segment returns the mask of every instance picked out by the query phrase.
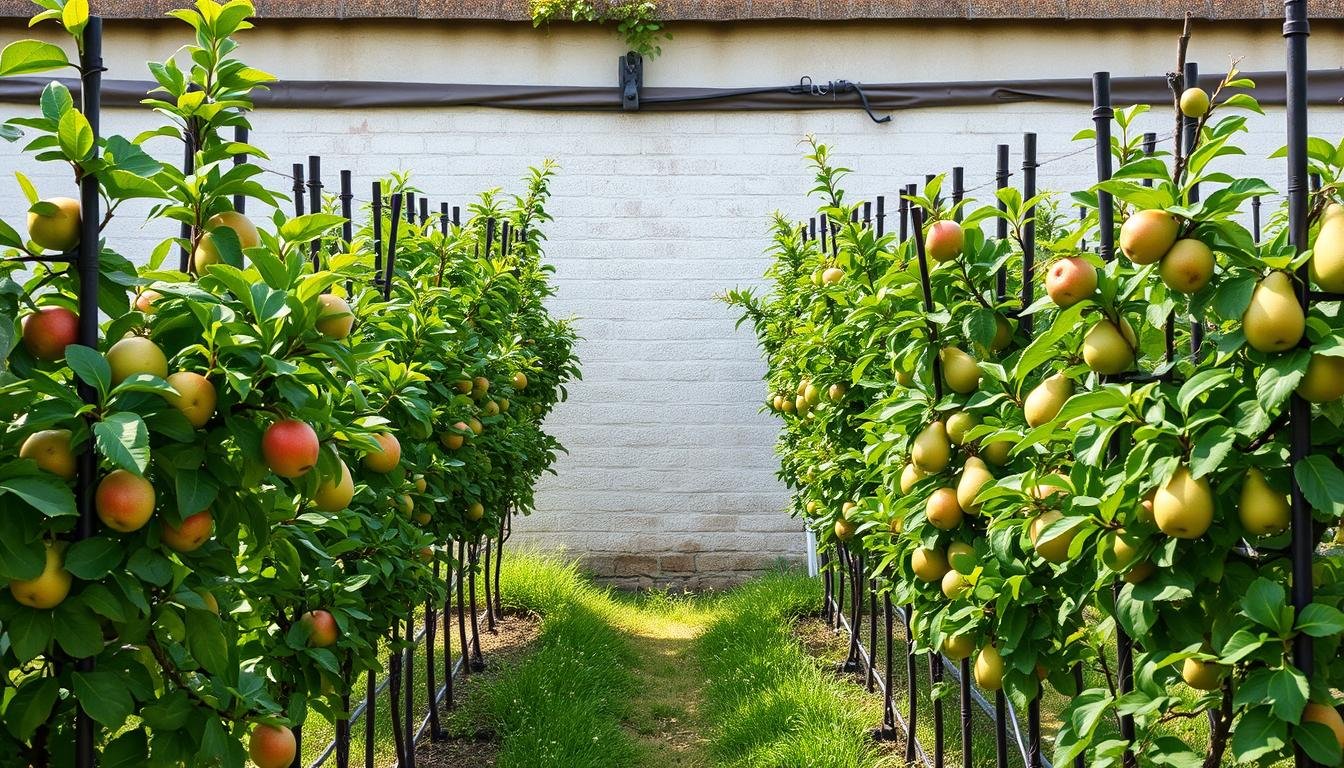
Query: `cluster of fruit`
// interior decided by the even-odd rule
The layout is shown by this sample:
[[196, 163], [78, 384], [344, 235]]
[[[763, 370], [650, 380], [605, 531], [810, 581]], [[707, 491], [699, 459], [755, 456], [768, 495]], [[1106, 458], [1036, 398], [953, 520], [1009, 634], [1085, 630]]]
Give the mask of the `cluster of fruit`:
[[[84, 213], [72, 198], [37, 200], [33, 188], [26, 239], [0, 225], [7, 256], [0, 263], [0, 324], [21, 332], [0, 337], [5, 371], [0, 408], [8, 428], [0, 436], [0, 574], [9, 586], [0, 592], [0, 751], [27, 764], [71, 764], [77, 713], [102, 725], [95, 744], [106, 763], [243, 764], [247, 753], [260, 768], [290, 766], [298, 748], [291, 728], [315, 714], [332, 721], [345, 716], [339, 692], [365, 670], [376, 670], [409, 606], [446, 596], [440, 566], [462, 571], [450, 545], [498, 535], [508, 514], [530, 511], [533, 485], [560, 447], [540, 426], [577, 370], [570, 324], [549, 316], [544, 303], [552, 291], [540, 248], [551, 165], [535, 170], [507, 207], [485, 192], [461, 227], [431, 221], [403, 224], [390, 287], [372, 279], [380, 259], [369, 222], [347, 243], [338, 233], [344, 219], [325, 210], [290, 218], [276, 210], [261, 227], [233, 207], [234, 194], [274, 207], [280, 198], [253, 180], [261, 168], [234, 157], [261, 151], [220, 136], [246, 118], [247, 92], [267, 76], [234, 60], [231, 35], [248, 26], [250, 3], [201, 0], [196, 11], [178, 12], [196, 31], [189, 75], [170, 64], [153, 67], [166, 91], [182, 91], [160, 108], [181, 120], [145, 138], [194, 130], [195, 171], [185, 174], [118, 136], [67, 146], [53, 160], [73, 165], [77, 178], [96, 179], [110, 209], [133, 196], [155, 198], [155, 214], [189, 224], [190, 236], [168, 240], [139, 268], [118, 254], [110, 237], [99, 245], [99, 286], [80, 286], [74, 260]], [[14, 121], [42, 133], [83, 119], [65, 88], [54, 82], [42, 96], [43, 117]], [[80, 344], [77, 294], [96, 289], [102, 314], [97, 350]], [[84, 479], [96, 517], [83, 536], [75, 480]], [[505, 245], [488, 239], [486, 220], [507, 221], [518, 236]], [[167, 253], [180, 249], [192, 255], [190, 273], [160, 268]], [[78, 41], [83, 28], [76, 13], [59, 19]], [[411, 190], [404, 176], [385, 183], [392, 195]]]
[[[899, 604], [911, 605], [917, 646], [973, 662], [975, 682], [1026, 707], [1046, 683], [1072, 698], [1057, 743], [1057, 763], [1087, 752], [1095, 761], [1114, 760], [1133, 745], [1117, 737], [1120, 715], [1134, 715], [1140, 744], [1161, 742], [1164, 756], [1233, 752], [1239, 760], [1286, 754], [1294, 743], [1330, 765], [1344, 748], [1344, 723], [1330, 703], [1344, 676], [1339, 654], [1344, 628], [1344, 561], [1326, 545], [1340, 525], [1343, 474], [1336, 464], [1344, 441], [1344, 330], [1331, 303], [1304, 313], [1292, 269], [1305, 265], [1319, 288], [1327, 291], [1341, 249], [1336, 152], [1314, 158], [1325, 182], [1314, 207], [1313, 251], [1298, 255], [1278, 228], [1259, 241], [1240, 223], [1240, 207], [1253, 196], [1273, 193], [1263, 182], [1207, 170], [1211, 160], [1239, 152], [1228, 140], [1246, 126], [1236, 109], [1259, 109], [1249, 98], [1232, 97], [1212, 108], [1187, 94], [1185, 108], [1199, 119], [1201, 147], [1170, 171], [1162, 157], [1145, 156], [1131, 128], [1146, 107], [1117, 112], [1116, 178], [1076, 196], [1095, 205], [1082, 224], [1064, 223], [1049, 194], [1028, 200], [1006, 189], [991, 208], [940, 201], [941, 176], [909, 200], [933, 221], [917, 236], [931, 267], [921, 275], [914, 238], [902, 243], [857, 224], [842, 225], [828, 254], [777, 218], [771, 294], [730, 293], [755, 326], [769, 363], [770, 407], [786, 419], [777, 450], [800, 511], [825, 538], [864, 553], [870, 572]], [[1317, 521], [1316, 601], [1295, 615], [1286, 598], [1290, 478], [1298, 483]], [[1283, 424], [1292, 396], [1320, 405], [1313, 458], [1293, 465]], [[1118, 200], [1120, 257], [1106, 261], [1078, 244], [1097, 237], [1096, 190], [1109, 191]], [[1034, 223], [1039, 253], [1048, 254], [1041, 298], [1025, 308], [1004, 297], [1021, 296], [1023, 229]], [[811, 153], [827, 220], [852, 221], [824, 145]], [[1109, 683], [1118, 629], [1134, 640], [1136, 689], [1123, 695]], [[1184, 744], [1166, 726], [1172, 719], [1206, 714], [1212, 723], [1207, 746]], [[1283, 651], [1299, 633], [1313, 636], [1321, 663], [1309, 680]], [[834, 285], [807, 279], [819, 263], [844, 270]], [[1008, 239], [986, 238], [980, 224], [1004, 218]], [[1201, 202], [1188, 199], [1192, 187], [1221, 185]], [[1220, 88], [1249, 86], [1232, 72]], [[840, 397], [823, 402], [820, 394], [833, 384]], [[1016, 326], [1030, 316], [1033, 336]]]

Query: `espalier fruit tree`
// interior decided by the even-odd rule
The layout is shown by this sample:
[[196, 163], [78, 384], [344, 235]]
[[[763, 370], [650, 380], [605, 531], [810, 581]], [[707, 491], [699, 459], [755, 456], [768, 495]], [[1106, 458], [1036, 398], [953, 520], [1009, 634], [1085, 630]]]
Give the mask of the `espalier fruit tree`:
[[[30, 201], [25, 234], [0, 222], [0, 416], [0, 577], [0, 765], [72, 765], [77, 714], [90, 717], [102, 764], [290, 766], [296, 752], [293, 732], [312, 712], [331, 720], [342, 716], [340, 694], [361, 671], [380, 668], [378, 657], [411, 604], [443, 598], [446, 585], [432, 575], [435, 560], [453, 566], [451, 543], [493, 535], [506, 515], [531, 510], [532, 486], [560, 447], [540, 426], [577, 372], [571, 326], [546, 313], [550, 268], [540, 263], [551, 165], [535, 170], [516, 199], [487, 192], [463, 226], [404, 225], [389, 291], [375, 280], [373, 244], [365, 231], [344, 242], [341, 217], [325, 211], [290, 218], [275, 208], [284, 198], [261, 183], [261, 149], [223, 138], [248, 120], [251, 90], [273, 79], [239, 61], [233, 35], [249, 28], [250, 3], [202, 1], [170, 15], [191, 26], [194, 41], [151, 70], [157, 84], [144, 103], [165, 119], [162, 127], [132, 138], [98, 137], [66, 88], [55, 81], [43, 90], [38, 114], [9, 120], [3, 132], [41, 161], [69, 166], [71, 186], [39, 190], [20, 173], [17, 180]], [[165, 240], [138, 269], [109, 236], [100, 243], [98, 296], [102, 319], [98, 349], [77, 345], [79, 277], [72, 260], [38, 261], [76, 248], [82, 215], [75, 185], [97, 179], [106, 227], [127, 199], [149, 199], [152, 217], [190, 234]], [[0, 53], [0, 75], [32, 74], [68, 66], [63, 47], [19, 40]], [[79, 516], [73, 485], [79, 459], [91, 444], [96, 457], [93, 535], [73, 536]], [[61, 24], [80, 50], [89, 14], [85, 2], [41, 0], [36, 21]], [[155, 159], [144, 147], [176, 140], [195, 148], [190, 172]], [[484, 217], [508, 222], [520, 236], [507, 247], [487, 248]], [[254, 221], [235, 209], [236, 197], [273, 212]], [[411, 188], [403, 177], [385, 184], [396, 195]], [[89, 405], [78, 395], [77, 383], [95, 393]]]
[[[1055, 214], [1064, 201], [1002, 189], [991, 207], [946, 201], [940, 176], [908, 199], [917, 228], [905, 243], [857, 223], [825, 146], [811, 144], [820, 211], [835, 229], [825, 248], [777, 216], [767, 292], [735, 291], [728, 296], [755, 328], [768, 362], [768, 408], [783, 417], [780, 476], [795, 490], [794, 509], [830, 544], [865, 552], [870, 571], [899, 604], [912, 606], [917, 648], [971, 661], [974, 680], [983, 690], [1003, 690], [1020, 709], [1050, 686], [1068, 697], [1055, 744], [1055, 765], [1083, 755], [1090, 766], [1119, 765], [1127, 752], [1141, 765], [1219, 765], [1223, 759], [1269, 764], [1299, 748], [1324, 765], [1340, 764], [1344, 730], [1337, 708], [1344, 681], [1344, 561], [1330, 546], [1343, 514], [1344, 328], [1336, 301], [1302, 312], [1293, 270], [1305, 261], [1319, 290], [1344, 288], [1344, 212], [1340, 192], [1344, 144], [1311, 140], [1312, 170], [1324, 179], [1311, 207], [1313, 250], [1295, 255], [1278, 214], [1259, 243], [1242, 223], [1248, 200], [1275, 191], [1264, 182], [1219, 171], [1258, 105], [1245, 90], [1253, 86], [1233, 70], [1213, 94], [1183, 94], [1177, 107], [1198, 118], [1198, 143], [1187, 153], [1146, 155], [1136, 128], [1147, 107], [1119, 110], [1114, 117], [1113, 178], [1072, 196], [1090, 212], [1080, 224]], [[1286, 597], [1290, 476], [1300, 484], [1316, 522], [1315, 602], [1296, 612]], [[1283, 422], [1294, 394], [1314, 404], [1312, 456], [1292, 466]], [[1100, 192], [1115, 196], [1118, 252], [1107, 261], [1083, 245], [1096, 239]], [[1291, 640], [1301, 632], [1314, 637], [1317, 663], [1310, 680], [1291, 664]], [[1033, 223], [1037, 253], [1030, 306], [1021, 306], [1024, 234]], [[1134, 646], [1132, 690], [1117, 680], [1116, 645], [1122, 633]], [[1186, 743], [1173, 721], [1208, 722], [1208, 743]], [[1005, 225], [1003, 240], [981, 231], [991, 221]], [[1121, 718], [1133, 718], [1134, 739], [1122, 738]]]

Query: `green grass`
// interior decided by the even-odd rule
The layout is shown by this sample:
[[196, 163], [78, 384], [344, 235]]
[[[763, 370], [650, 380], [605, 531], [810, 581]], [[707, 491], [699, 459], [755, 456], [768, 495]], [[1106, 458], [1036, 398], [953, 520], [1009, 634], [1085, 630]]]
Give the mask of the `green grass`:
[[629, 642], [613, 621], [613, 603], [610, 594], [580, 577], [576, 566], [550, 558], [517, 555], [506, 562], [500, 585], [506, 608], [534, 611], [544, 617], [536, 650], [519, 665], [477, 689], [468, 705], [475, 708], [480, 721], [500, 739], [499, 768], [533, 768], [546, 765], [580, 768], [625, 768], [639, 762], [640, 747], [622, 725], [637, 683], [631, 669], [636, 660]]
[[881, 720], [880, 704], [820, 668], [790, 632], [793, 618], [820, 610], [820, 583], [801, 574], [777, 573], [749, 583], [723, 597], [717, 616], [698, 640], [699, 657], [707, 677], [704, 709], [708, 720], [717, 724], [712, 731], [711, 750], [724, 768], [857, 768], [876, 765], [880, 757], [867, 732]]

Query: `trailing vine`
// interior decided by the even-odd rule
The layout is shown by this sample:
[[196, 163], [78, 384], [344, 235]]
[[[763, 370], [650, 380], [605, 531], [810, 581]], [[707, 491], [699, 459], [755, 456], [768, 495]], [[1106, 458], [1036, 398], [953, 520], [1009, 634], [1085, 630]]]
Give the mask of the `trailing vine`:
[[629, 50], [636, 52], [648, 60], [661, 55], [661, 42], [672, 38], [664, 23], [659, 17], [656, 3], [645, 0], [616, 0], [609, 2], [601, 0], [531, 0], [531, 14], [534, 27], [540, 27], [558, 21], [584, 22], [602, 24], [615, 23]]

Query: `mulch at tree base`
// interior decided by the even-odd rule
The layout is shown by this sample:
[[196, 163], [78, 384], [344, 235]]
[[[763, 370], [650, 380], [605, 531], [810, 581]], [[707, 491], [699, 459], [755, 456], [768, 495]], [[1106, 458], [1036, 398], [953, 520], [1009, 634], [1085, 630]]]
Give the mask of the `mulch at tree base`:
[[[486, 665], [486, 671], [461, 675], [455, 680], [454, 697], [459, 706], [466, 701], [475, 687], [515, 667], [532, 651], [540, 632], [541, 619], [534, 614], [510, 613], [497, 623], [497, 633], [487, 632], [483, 619], [481, 623], [480, 646]], [[497, 764], [498, 745], [495, 734], [486, 731], [469, 734], [454, 734], [443, 741], [433, 742], [426, 738], [416, 749], [416, 764], [418, 768], [494, 768]], [[455, 720], [460, 721], [458, 713], [442, 708], [441, 719], [445, 724]], [[458, 635], [454, 632], [454, 654], [460, 653]], [[456, 623], [456, 612], [452, 618]]]

